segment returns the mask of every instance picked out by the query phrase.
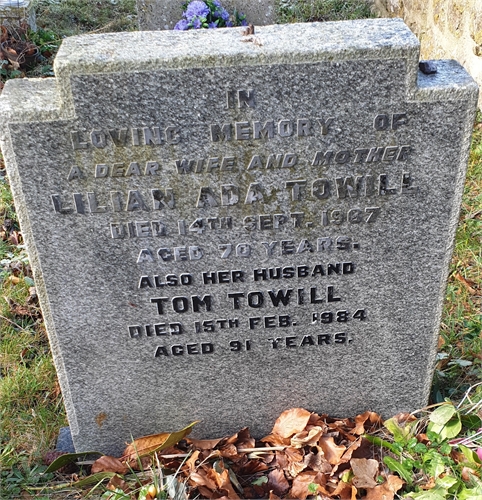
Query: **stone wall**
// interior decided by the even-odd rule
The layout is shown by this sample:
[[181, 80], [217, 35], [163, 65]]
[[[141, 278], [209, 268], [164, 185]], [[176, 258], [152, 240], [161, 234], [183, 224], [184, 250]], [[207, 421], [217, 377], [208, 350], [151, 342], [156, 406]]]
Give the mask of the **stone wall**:
[[[482, 88], [482, 0], [374, 0], [375, 7], [379, 15], [383, 17], [401, 17], [421, 41], [421, 59], [455, 59], [460, 62]], [[479, 107], [482, 107], [482, 97], [479, 96]]]

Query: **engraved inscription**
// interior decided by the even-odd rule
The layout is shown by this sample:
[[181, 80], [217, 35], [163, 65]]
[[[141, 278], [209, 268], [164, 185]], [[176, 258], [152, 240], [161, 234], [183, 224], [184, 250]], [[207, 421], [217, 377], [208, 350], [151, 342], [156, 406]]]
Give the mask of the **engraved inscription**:
[[[364, 247], [359, 231], [369, 231], [391, 212], [386, 200], [421, 194], [411, 161], [416, 153], [410, 143], [398, 142], [392, 138], [411, 123], [407, 113], [380, 111], [364, 126], [377, 136], [377, 142], [347, 147], [334, 138], [344, 127], [333, 114], [322, 112], [317, 116], [260, 117], [255, 114], [261, 102], [255, 88], [226, 89], [225, 108], [233, 118], [220, 118], [199, 129], [207, 148], [191, 153], [175, 146], [188, 144], [192, 132], [173, 123], [71, 131], [70, 142], [78, 153], [96, 152], [92, 165], [79, 162], [68, 167], [65, 179], [74, 186], [70, 193], [58, 192], [50, 194], [53, 212], [66, 216], [117, 217], [109, 221], [105, 235], [115, 244], [139, 245], [134, 252], [139, 274], [134, 276], [135, 288], [149, 306], [152, 316], [126, 326], [131, 341], [162, 339], [167, 343], [154, 346], [154, 357], [162, 359], [227, 352], [242, 354], [265, 348], [272, 350], [348, 346], [360, 337], [360, 326], [371, 320], [367, 306], [355, 304], [345, 281], [367, 272], [357, 261]], [[143, 153], [120, 160], [108, 152], [131, 147], [170, 148], [168, 157], [158, 153], [167, 149], [148, 149], [160, 155], [147, 158]], [[206, 268], [195, 272], [181, 265], [203, 261]], [[234, 331], [253, 332], [249, 339], [228, 335]], [[97, 186], [89, 191], [81, 188], [90, 177]], [[297, 259], [317, 256], [325, 260], [300, 263]], [[219, 268], [209, 267], [217, 260], [233, 265]], [[263, 335], [277, 329], [282, 336]], [[137, 215], [134, 220], [125, 219], [132, 211]], [[220, 311], [233, 310], [232, 316]], [[177, 337], [187, 341], [168, 341]]]

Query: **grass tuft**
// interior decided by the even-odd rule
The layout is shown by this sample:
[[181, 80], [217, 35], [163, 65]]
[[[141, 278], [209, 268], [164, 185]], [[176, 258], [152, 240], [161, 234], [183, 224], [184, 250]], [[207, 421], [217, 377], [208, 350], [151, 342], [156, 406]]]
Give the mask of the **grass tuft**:
[[434, 401], [438, 402], [447, 397], [457, 400], [471, 386], [482, 378], [482, 207], [482, 113], [478, 112], [473, 134], [468, 170], [455, 244], [443, 313], [440, 342], [440, 360], [435, 374], [433, 396]]
[[376, 17], [372, 10], [371, 2], [367, 0], [279, 0], [278, 9], [278, 23], [330, 21], [350, 20]]
[[70, 0], [55, 1], [51, 0], [35, 0], [34, 5], [38, 26], [56, 34], [61, 37], [71, 36], [94, 31], [99, 33], [103, 32], [132, 31], [137, 29], [137, 16], [135, 0], [90, 0], [86, 1]]

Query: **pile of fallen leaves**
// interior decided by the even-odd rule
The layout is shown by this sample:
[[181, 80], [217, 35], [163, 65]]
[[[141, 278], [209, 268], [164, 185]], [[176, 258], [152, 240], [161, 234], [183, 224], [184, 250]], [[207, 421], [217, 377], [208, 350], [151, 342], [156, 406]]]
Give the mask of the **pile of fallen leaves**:
[[29, 28], [27, 23], [21, 22], [18, 26], [10, 25], [0, 25], [0, 91], [3, 87], [3, 83], [6, 79], [11, 78], [25, 77], [25, 72], [35, 66], [41, 57], [39, 48], [32, 41], [28, 40], [28, 34]]
[[[112, 494], [106, 493], [102, 498], [140, 498], [148, 500], [167, 497], [159, 494], [159, 485], [162, 481], [153, 481], [152, 466], [168, 479], [168, 498], [238, 499], [243, 498], [292, 498], [304, 500], [308, 497], [354, 500], [360, 498], [371, 500], [392, 500], [405, 481], [392, 474], [378, 457], [379, 447], [375, 447], [363, 435], [374, 433], [382, 427], [381, 416], [372, 412], [367, 412], [352, 419], [337, 419], [296, 408], [282, 413], [276, 421], [271, 434], [257, 442], [246, 428], [228, 438], [208, 440], [187, 439], [193, 424], [176, 433], [147, 436], [136, 440], [127, 447], [121, 458], [102, 456], [92, 464], [91, 473], [96, 478], [110, 478], [107, 488]], [[59, 457], [56, 464], [66, 463], [66, 457]], [[134, 482], [127, 477], [128, 472], [136, 478]], [[140, 473], [150, 470], [148, 477]], [[55, 469], [55, 462], [49, 469]]]

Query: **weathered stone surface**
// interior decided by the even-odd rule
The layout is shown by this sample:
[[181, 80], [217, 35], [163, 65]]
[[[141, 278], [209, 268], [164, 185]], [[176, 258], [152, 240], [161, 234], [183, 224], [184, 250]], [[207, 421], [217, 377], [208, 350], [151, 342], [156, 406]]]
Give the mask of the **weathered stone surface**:
[[418, 41], [400, 20], [367, 20], [353, 22], [263, 27], [254, 37], [243, 37], [240, 29], [188, 32], [147, 32], [77, 37], [65, 40], [55, 62], [56, 80], [17, 80], [8, 82], [0, 99], [3, 150], [44, 313], [76, 449], [118, 453], [130, 437], [180, 428], [198, 419], [197, 436], [220, 436], [248, 425], [257, 437], [267, 433], [278, 413], [294, 405], [345, 417], [370, 409], [386, 415], [413, 410], [426, 404], [434, 363], [443, 294], [462, 191], [478, 86], [454, 61], [437, 61], [437, 74], [418, 73]]
[[[374, 8], [379, 15], [389, 17], [401, 17], [420, 40], [421, 44], [421, 58], [426, 59], [434, 59], [445, 58], [457, 60], [469, 73], [480, 86], [482, 82], [482, 33], [481, 29], [482, 21], [482, 12], [480, 0], [374, 0]], [[482, 105], [482, 95], [479, 95], [479, 109]]]
[[[137, 0], [137, 6], [139, 29], [147, 31], [168, 30], [173, 29], [174, 25], [182, 18], [182, 6], [183, 2], [179, 1], [165, 0]], [[231, 15], [235, 9], [247, 16], [247, 21], [257, 26], [272, 24], [275, 22], [276, 7], [274, 0], [251, 0], [247, 1], [231, 0], [222, 0], [222, 5]]]

